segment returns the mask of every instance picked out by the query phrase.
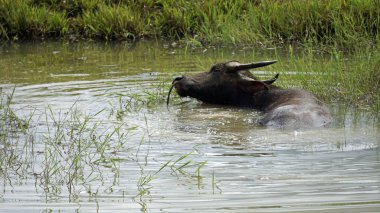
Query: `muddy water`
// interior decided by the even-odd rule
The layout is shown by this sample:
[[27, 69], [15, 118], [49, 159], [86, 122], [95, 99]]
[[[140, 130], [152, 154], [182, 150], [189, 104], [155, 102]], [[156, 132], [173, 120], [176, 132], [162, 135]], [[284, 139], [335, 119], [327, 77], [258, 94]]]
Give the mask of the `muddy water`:
[[[4, 122], [0, 148], [1, 152], [0, 189], [0, 212], [39, 212], [43, 211], [66, 212], [112, 212], [296, 212], [378, 212], [380, 208], [380, 157], [379, 152], [380, 130], [378, 120], [365, 110], [353, 109], [337, 104], [329, 104], [335, 120], [330, 128], [313, 130], [278, 130], [262, 128], [255, 123], [260, 114], [250, 110], [207, 105], [193, 100], [173, 97], [168, 108], [165, 103], [165, 95], [172, 78], [185, 73], [201, 71], [217, 61], [236, 59], [243, 61], [273, 60], [274, 50], [232, 49], [203, 49], [179, 48], [164, 42], [143, 42], [136, 44], [108, 44], [84, 43], [70, 44], [49, 42], [45, 43], [3, 46], [0, 50], [0, 68], [2, 93], [9, 95], [15, 87], [11, 108], [21, 121], [29, 124], [27, 129]], [[271, 76], [280, 66], [256, 72], [261, 76]]]

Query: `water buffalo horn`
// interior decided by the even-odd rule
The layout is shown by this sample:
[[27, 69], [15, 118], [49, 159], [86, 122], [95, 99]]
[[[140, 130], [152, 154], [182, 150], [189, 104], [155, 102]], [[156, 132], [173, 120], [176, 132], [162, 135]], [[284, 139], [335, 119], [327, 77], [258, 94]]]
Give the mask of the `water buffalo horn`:
[[230, 65], [231, 67], [229, 68], [232, 68], [231, 71], [237, 71], [251, 69], [265, 66], [270, 65], [277, 62], [277, 61], [273, 60], [275, 61], [264, 61], [252, 63], [246, 64], [234, 63]]

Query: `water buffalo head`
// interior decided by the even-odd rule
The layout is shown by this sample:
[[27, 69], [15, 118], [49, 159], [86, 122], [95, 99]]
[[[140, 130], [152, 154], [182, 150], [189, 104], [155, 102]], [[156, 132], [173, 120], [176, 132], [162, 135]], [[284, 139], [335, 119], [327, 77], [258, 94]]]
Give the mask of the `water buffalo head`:
[[277, 61], [267, 61], [245, 64], [240, 63], [237, 61], [230, 61], [225, 63], [220, 63], [213, 65], [209, 71], [189, 76], [184, 76], [175, 78], [172, 83], [172, 88], [174, 87], [177, 93], [182, 97], [193, 97], [206, 103], [217, 104], [243, 106], [249, 105], [249, 97], [253, 94], [263, 90], [268, 90], [271, 85], [277, 78], [278, 74], [272, 79], [264, 81], [260, 81], [247, 70], [250, 69], [266, 66], [274, 63]]

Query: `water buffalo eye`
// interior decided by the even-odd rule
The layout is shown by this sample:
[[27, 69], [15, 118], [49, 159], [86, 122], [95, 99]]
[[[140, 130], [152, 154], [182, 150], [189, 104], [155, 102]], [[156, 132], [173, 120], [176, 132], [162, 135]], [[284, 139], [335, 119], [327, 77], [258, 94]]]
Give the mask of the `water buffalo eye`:
[[210, 71], [210, 73], [214, 73], [219, 71], [217, 68], [213, 67], [212, 67]]
[[224, 70], [222, 68], [218, 66], [215, 66], [211, 68], [210, 72], [215, 73], [221, 72]]

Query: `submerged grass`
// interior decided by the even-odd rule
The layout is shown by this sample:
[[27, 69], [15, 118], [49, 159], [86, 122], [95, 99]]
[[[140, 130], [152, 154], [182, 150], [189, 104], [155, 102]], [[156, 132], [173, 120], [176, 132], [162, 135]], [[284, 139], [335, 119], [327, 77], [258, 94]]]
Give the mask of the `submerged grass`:
[[[47, 107], [44, 112], [37, 113], [33, 111], [28, 118], [17, 118], [12, 106], [12, 95], [1, 94], [0, 111], [0, 177], [4, 182], [4, 191], [7, 185], [11, 187], [35, 178], [36, 192], [42, 191], [46, 201], [59, 199], [63, 194], [67, 194], [70, 201], [76, 200], [82, 190], [89, 193], [90, 197], [96, 196], [101, 184], [106, 176], [117, 175], [118, 163], [128, 160], [119, 156], [119, 152], [127, 152], [129, 148], [126, 143], [128, 131], [120, 125], [105, 128], [100, 121], [96, 121], [96, 117], [100, 112], [89, 115], [82, 114], [75, 108], [75, 104], [66, 112], [55, 113], [51, 107]], [[28, 121], [28, 125], [24, 124]]]
[[345, 0], [327, 1], [314, 0], [310, 1], [280, 1], [276, 0], [264, 1], [246, 1], [242, 0], [224, 1], [211, 0], [201, 1], [187, 1], [183, 0], [175, 1], [131, 0], [80, 0], [76, 1], [42, 0], [25, 1], [21, 0], [0, 0], [0, 38], [8, 40], [16, 40], [20, 38], [63, 37], [75, 40], [80, 37], [106, 39], [136, 39], [145, 37], [156, 38], [182, 39], [190, 41], [196, 41], [202, 44], [265, 44], [294, 42], [336, 45], [347, 48], [353, 48], [371, 45], [379, 40], [380, 18], [380, 1]]
[[[135, 131], [137, 127], [130, 127], [123, 122], [109, 123], [97, 117], [106, 109], [87, 114], [78, 109], [76, 102], [67, 110], [59, 111], [55, 110], [50, 106], [36, 112], [32, 110], [30, 115], [22, 119], [12, 105], [14, 90], [9, 94], [3, 93], [0, 89], [0, 178], [3, 182], [4, 191], [0, 192], [0, 196], [4, 196], [8, 187], [12, 188], [22, 184], [30, 184], [28, 180], [32, 179], [36, 188], [36, 193], [42, 194], [46, 202], [63, 199], [67, 199], [71, 202], [77, 201], [84, 196], [92, 199], [103, 193], [109, 194], [113, 192], [113, 188], [124, 187], [119, 185], [121, 163], [137, 164], [140, 171], [140, 177], [136, 180], [136, 193], [130, 197], [141, 205], [142, 209], [146, 208], [146, 196], [150, 195], [150, 190], [153, 186], [152, 181], [165, 172], [178, 178], [178, 173], [187, 177], [189, 173], [184, 170], [196, 167], [195, 173], [199, 182], [202, 178], [200, 169], [207, 163], [189, 159], [192, 153], [182, 155], [175, 161], [171, 160], [160, 162], [157, 168], [151, 169], [150, 151], [151, 135], [147, 122], [146, 129], [147, 139], [143, 136], [139, 145], [129, 139], [130, 132]], [[149, 149], [145, 153], [139, 150], [145, 148]], [[123, 189], [130, 193], [133, 189]], [[140, 163], [140, 158], [144, 158], [144, 162]], [[124, 200], [125, 191], [122, 191]], [[136, 172], [133, 166], [132, 171]]]

